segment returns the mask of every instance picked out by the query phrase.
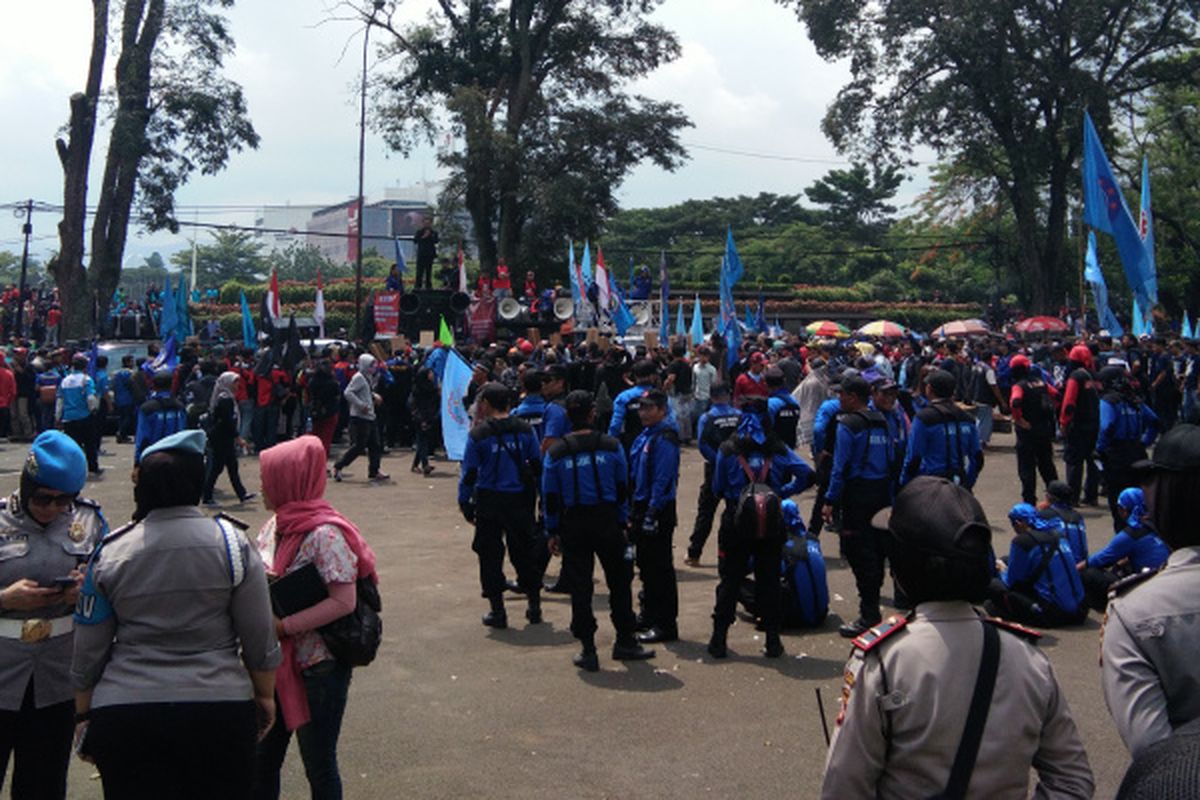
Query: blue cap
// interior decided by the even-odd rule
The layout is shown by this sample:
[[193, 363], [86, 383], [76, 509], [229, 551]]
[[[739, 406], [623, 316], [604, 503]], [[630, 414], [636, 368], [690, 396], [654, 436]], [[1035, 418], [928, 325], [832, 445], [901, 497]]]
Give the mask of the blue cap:
[[152, 453], [170, 450], [178, 450], [186, 453], [203, 456], [205, 452], [207, 437], [203, 430], [195, 429], [190, 429], [175, 433], [160, 440], [143, 450], [141, 456], [143, 460]]
[[35, 437], [22, 472], [39, 485], [68, 494], [78, 494], [86, 482], [87, 464], [84, 452], [76, 442], [63, 432], [49, 429]]

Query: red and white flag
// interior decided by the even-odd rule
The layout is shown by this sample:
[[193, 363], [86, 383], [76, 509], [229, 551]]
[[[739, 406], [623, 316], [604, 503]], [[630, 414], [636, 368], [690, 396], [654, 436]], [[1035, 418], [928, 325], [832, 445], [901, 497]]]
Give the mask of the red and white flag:
[[457, 253], [458, 281], [458, 291], [464, 293], [468, 293], [468, 286], [465, 265], [465, 256], [462, 245], [460, 242]]
[[325, 338], [325, 320], [326, 316], [323, 289], [323, 281], [319, 268], [317, 274], [317, 286], [313, 316], [319, 327], [320, 338]]
[[605, 312], [609, 310], [611, 301], [609, 278], [603, 259], [602, 249], [598, 247], [597, 251], [596, 274], [596, 280], [598, 288], [598, 298], [600, 309]]
[[273, 267], [270, 278], [270, 283], [266, 299], [266, 309], [273, 326], [275, 326], [281, 315], [279, 290], [276, 270]]

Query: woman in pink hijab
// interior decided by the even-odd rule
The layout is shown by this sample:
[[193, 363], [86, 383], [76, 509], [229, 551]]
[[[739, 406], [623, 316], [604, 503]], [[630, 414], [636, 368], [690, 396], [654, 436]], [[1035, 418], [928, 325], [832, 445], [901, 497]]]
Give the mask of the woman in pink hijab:
[[255, 798], [279, 798], [279, 775], [293, 730], [297, 735], [312, 798], [342, 798], [342, 787], [337, 761], [337, 744], [353, 668], [334, 659], [317, 629], [353, 611], [356, 603], [355, 581], [360, 577], [375, 578], [375, 556], [356, 527], [323, 498], [326, 482], [325, 451], [318, 437], [306, 435], [264, 450], [260, 456], [262, 492], [267, 509], [276, 512], [259, 533], [258, 546], [269, 575], [281, 576], [313, 563], [326, 586], [328, 597], [309, 608], [275, 621], [284, 659], [275, 677], [280, 715], [259, 746]]

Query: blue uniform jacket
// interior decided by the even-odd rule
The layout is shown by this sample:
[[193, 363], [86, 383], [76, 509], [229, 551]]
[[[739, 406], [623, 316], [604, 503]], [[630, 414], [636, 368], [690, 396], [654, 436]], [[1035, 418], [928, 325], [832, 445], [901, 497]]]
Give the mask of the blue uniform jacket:
[[831, 476], [825, 496], [827, 502], [834, 503], [839, 500], [847, 482], [851, 480], [875, 481], [889, 479], [891, 475], [891, 446], [886, 423], [878, 426], [863, 424], [847, 423], [854, 417], [862, 418], [856, 412], [840, 418], [837, 429]]
[[[895, 467], [895, 475], [899, 476], [899, 469], [902, 465], [907, 452], [907, 443], [909, 435], [910, 425], [908, 418], [901, 406], [897, 404], [890, 412], [878, 412], [883, 415], [888, 427], [889, 438], [891, 442], [893, 463]], [[872, 402], [871, 408], [878, 411]]]
[[[460, 470], [458, 501], [460, 505], [469, 502], [477, 490], [517, 494], [536, 488], [536, 473], [540, 465], [540, 447], [532, 428], [522, 420], [510, 417], [502, 419], [485, 421], [475, 426], [469, 435]], [[527, 486], [522, 474], [524, 470], [535, 482], [533, 487]]]
[[1088, 560], [1088, 548], [1086, 532], [1086, 525], [1083, 517], [1068, 506], [1055, 504], [1039, 511], [1039, 516], [1053, 521], [1071, 549], [1075, 562]]
[[[782, 499], [802, 491], [815, 483], [815, 475], [810, 466], [790, 450], [771, 454], [771, 465], [765, 480]], [[718, 454], [712, 480], [713, 495], [736, 501], [742, 491], [748, 485], [749, 480], [739, 461], [737, 449], [731, 443], [722, 447]], [[764, 461], [764, 453], [756, 451], [747, 454], [746, 461], [752, 472], [757, 476], [762, 468]]]
[[937, 403], [917, 413], [911, 426], [900, 482], [904, 484], [917, 476], [929, 474], [947, 476], [957, 473], [961, 475], [961, 484], [968, 489], [973, 487], [983, 465], [983, 455], [978, 436], [978, 430], [974, 421], [957, 415], [951, 418], [948, 413], [940, 414], [942, 403]]
[[173, 401], [168, 391], [159, 391], [152, 394], [139, 410], [135, 439], [134, 463], [138, 465], [143, 449], [162, 439], [187, 428], [187, 413], [177, 402]]
[[88, 418], [91, 413], [88, 403], [88, 398], [98, 395], [94, 381], [83, 372], [73, 372], [60, 381], [58, 392], [58, 400], [62, 403], [61, 420], [65, 422], [77, 421]]
[[675, 500], [678, 480], [680, 455], [678, 435], [673, 425], [666, 420], [650, 428], [644, 429], [635, 440], [630, 450], [629, 463], [634, 502], [646, 505], [648, 513], [657, 513]]
[[1010, 548], [1008, 568], [1001, 578], [1008, 588], [1016, 587], [1032, 578], [1047, 554], [1047, 548], [1053, 548], [1053, 553], [1047, 566], [1036, 579], [1033, 588], [1042, 602], [1068, 613], [1076, 613], [1084, 601], [1084, 590], [1071, 547], [1056, 527], [1033, 534], [1027, 533], [1015, 537]]
[[[613, 402], [613, 409], [608, 432], [609, 436], [620, 437], [624, 430], [626, 414], [630, 412], [629, 406], [631, 402], [638, 400], [652, 388], [645, 385], [636, 385], [619, 393]], [[667, 416], [664, 422], [677, 429], [675, 418], [670, 404], [667, 404]]]
[[[796, 443], [796, 430], [799, 422], [800, 406], [796, 399], [785, 389], [780, 389], [768, 398], [768, 411], [771, 422], [776, 434], [782, 438], [788, 447], [794, 447]], [[779, 415], [786, 410], [789, 418], [784, 426], [780, 424]]]
[[823, 451], [830, 426], [836, 423], [836, 419], [841, 410], [840, 400], [836, 397], [825, 400], [819, 407], [814, 418], [812, 445], [812, 452], [814, 459]]
[[1095, 451], [1103, 456], [1114, 442], [1139, 440], [1144, 447], [1153, 443], [1158, 431], [1158, 418], [1148, 404], [1132, 404], [1125, 401], [1109, 397], [1100, 399], [1100, 429]]
[[624, 451], [618, 440], [608, 436], [577, 434], [569, 434], [550, 447], [543, 460], [542, 493], [545, 512], [545, 527], [548, 534], [553, 535], [559, 526], [560, 517], [566, 510], [583, 506], [611, 505], [616, 508], [618, 523], [624, 523], [628, 515], [628, 466]]
[[[699, 451], [706, 461], [711, 464], [716, 462], [719, 444], [714, 448], [713, 436], [709, 435], [709, 442], [705, 438], [705, 430], [718, 419], [740, 419], [740, 412], [729, 404], [715, 404], [699, 418], [697, 430], [697, 436]], [[736, 423], [731, 427], [736, 428]]]
[[134, 404], [135, 400], [133, 392], [133, 371], [126, 368], [123, 368], [114, 375], [112, 383], [115, 405], [119, 407], [126, 407]]
[[1170, 554], [1169, 548], [1165, 544], [1153, 531], [1142, 531], [1126, 528], [1116, 534], [1104, 549], [1087, 558], [1088, 567], [1106, 568], [1115, 564], [1123, 559], [1128, 558], [1135, 572], [1144, 569], [1158, 569], [1166, 562]]
[[538, 439], [539, 443], [546, 438], [561, 438], [569, 429], [569, 422], [564, 408], [546, 400], [539, 394], [527, 396], [512, 412], [512, 416], [522, 419], [529, 423]]

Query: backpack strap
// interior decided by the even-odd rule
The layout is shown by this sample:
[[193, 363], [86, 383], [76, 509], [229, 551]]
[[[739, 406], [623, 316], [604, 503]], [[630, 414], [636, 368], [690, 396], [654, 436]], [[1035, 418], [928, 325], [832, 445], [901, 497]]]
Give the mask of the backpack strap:
[[983, 623], [983, 650], [967, 719], [946, 787], [940, 796], [946, 800], [958, 800], [965, 798], [983, 735], [995, 686], [1000, 654], [1000, 638], [995, 626]]

